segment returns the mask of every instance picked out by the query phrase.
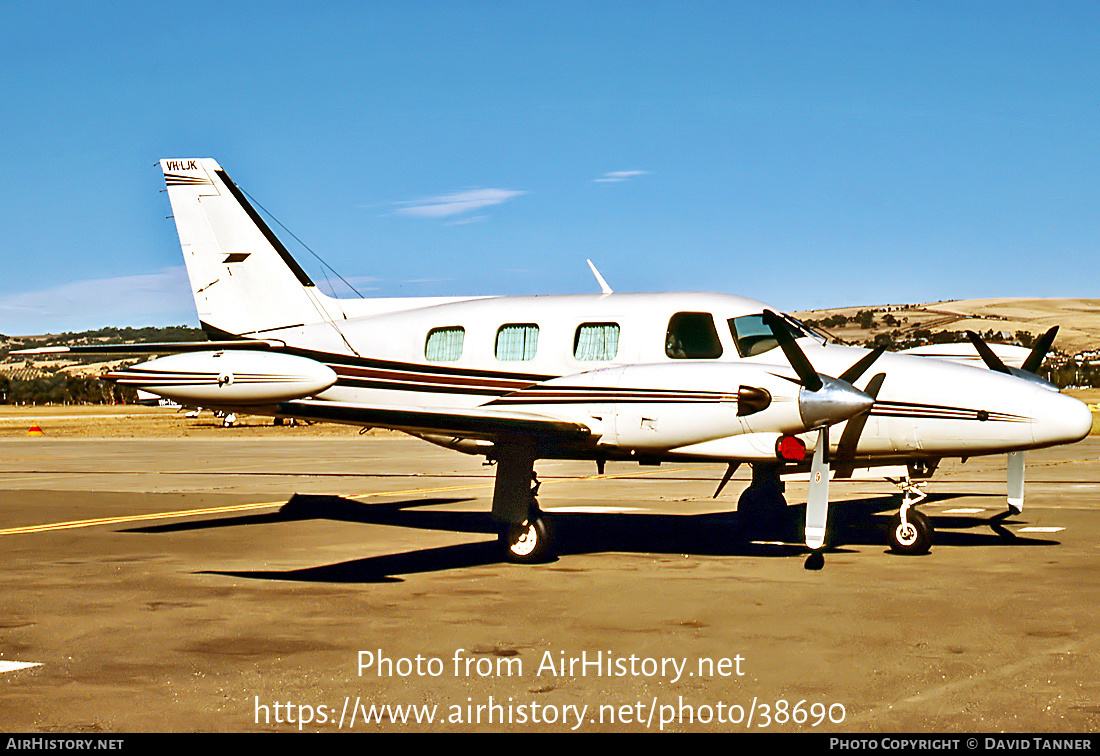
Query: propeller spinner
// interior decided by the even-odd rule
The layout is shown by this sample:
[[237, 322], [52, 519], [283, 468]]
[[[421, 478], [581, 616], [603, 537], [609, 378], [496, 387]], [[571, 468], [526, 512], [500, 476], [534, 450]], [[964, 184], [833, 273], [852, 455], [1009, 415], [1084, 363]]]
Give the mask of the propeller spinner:
[[815, 429], [839, 423], [867, 412], [873, 405], [875, 399], [852, 385], [878, 358], [884, 351], [881, 347], [871, 351], [836, 378], [820, 374], [815, 370], [787, 327], [782, 317], [768, 309], [763, 312], [764, 323], [769, 327], [788, 361], [796, 373], [803, 388], [798, 397], [800, 415], [808, 428]]

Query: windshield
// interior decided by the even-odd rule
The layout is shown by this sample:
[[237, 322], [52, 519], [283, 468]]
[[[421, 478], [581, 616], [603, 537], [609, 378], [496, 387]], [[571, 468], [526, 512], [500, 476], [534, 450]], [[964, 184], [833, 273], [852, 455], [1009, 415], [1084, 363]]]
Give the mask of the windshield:
[[[739, 355], [744, 358], [764, 353], [778, 346], [778, 342], [769, 327], [764, 323], [763, 313], [728, 319], [728, 324]], [[817, 339], [821, 337], [799, 321], [787, 315], [782, 315], [784, 324], [795, 339], [810, 336]]]

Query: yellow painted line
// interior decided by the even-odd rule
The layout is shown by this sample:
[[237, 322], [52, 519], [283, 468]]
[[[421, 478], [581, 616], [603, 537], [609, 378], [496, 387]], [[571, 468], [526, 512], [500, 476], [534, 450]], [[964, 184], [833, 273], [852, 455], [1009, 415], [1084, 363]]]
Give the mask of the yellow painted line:
[[0, 529], [0, 535], [20, 534], [80, 528], [93, 526], [156, 520], [211, 514], [246, 511], [285, 505], [286, 501], [267, 502], [198, 509], [102, 518]]
[[[281, 506], [287, 504], [286, 500], [264, 502], [154, 513], [139, 515], [130, 515], [82, 520], [0, 529], [0, 535], [23, 534], [117, 524], [225, 513], [242, 512]], [[356, 499], [458, 490], [473, 488], [490, 487], [490, 484], [473, 485], [377, 492], [350, 496], [344, 498]]]
[[[283, 506], [288, 501], [281, 500], [265, 502], [155, 513], [139, 515], [129, 515], [0, 529], [0, 536], [5, 535], [24, 534], [107, 525], [169, 519], [194, 516], [248, 511]], [[361, 499], [489, 488], [493, 487], [493, 483], [465, 484], [467, 485], [376, 492], [343, 496], [349, 499]], [[599, 475], [582, 478], [579, 480], [593, 480], [626, 478], [665, 473], [688, 472], [688, 469], [668, 469], [670, 470], [647, 471], [614, 475]]]

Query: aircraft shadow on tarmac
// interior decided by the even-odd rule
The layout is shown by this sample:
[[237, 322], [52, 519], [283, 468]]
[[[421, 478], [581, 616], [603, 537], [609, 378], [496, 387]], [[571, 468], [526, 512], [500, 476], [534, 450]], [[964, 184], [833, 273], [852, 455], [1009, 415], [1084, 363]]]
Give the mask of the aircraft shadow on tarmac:
[[[735, 512], [682, 515], [635, 513], [587, 513], [547, 511], [560, 556], [616, 551], [624, 552], [713, 556], [758, 556], [791, 557], [808, 553], [802, 541], [805, 505], [788, 506], [788, 522], [770, 529], [746, 528]], [[426, 510], [422, 507], [473, 501], [468, 498], [435, 498], [368, 504], [336, 496], [295, 494], [278, 512], [210, 519], [127, 529], [127, 533], [166, 533], [228, 527], [257, 526], [288, 521], [329, 520], [461, 533], [496, 534], [498, 527], [487, 512]], [[201, 573], [264, 580], [343, 583], [397, 582], [400, 575], [442, 571], [503, 563], [503, 554], [494, 539], [364, 558], [335, 564], [285, 571], [205, 571]], [[895, 495], [834, 502], [827, 552], [851, 552], [844, 546], [886, 546], [886, 530], [899, 502]], [[973, 514], [931, 515], [936, 528], [935, 543], [940, 546], [1027, 546], [1056, 545], [1058, 541], [1021, 536], [1008, 529], [1007, 525], [1024, 525], [1026, 521], [1005, 511], [992, 516]], [[929, 495], [927, 502], [950, 500], [963, 494]]]

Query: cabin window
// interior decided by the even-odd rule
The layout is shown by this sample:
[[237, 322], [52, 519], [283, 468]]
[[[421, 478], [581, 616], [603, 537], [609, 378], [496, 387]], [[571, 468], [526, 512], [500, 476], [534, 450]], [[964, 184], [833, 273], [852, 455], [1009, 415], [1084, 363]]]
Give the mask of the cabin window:
[[586, 323], [579, 326], [575, 334], [574, 347], [574, 358], [580, 361], [609, 361], [615, 358], [617, 354], [620, 326], [616, 323]]
[[457, 361], [462, 354], [464, 339], [464, 328], [460, 326], [433, 328], [427, 335], [425, 347], [425, 357], [428, 361], [439, 362]]
[[538, 324], [508, 324], [503, 326], [498, 330], [495, 347], [495, 354], [498, 360], [505, 361], [525, 361], [533, 359], [536, 355], [539, 330]]
[[674, 314], [669, 322], [666, 338], [666, 356], [676, 359], [712, 359], [722, 356], [723, 350], [711, 314], [698, 312], [682, 312]]

